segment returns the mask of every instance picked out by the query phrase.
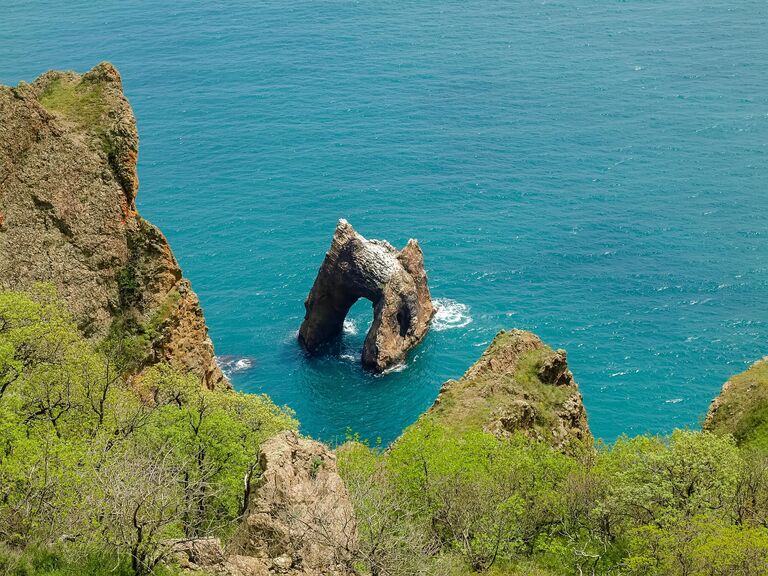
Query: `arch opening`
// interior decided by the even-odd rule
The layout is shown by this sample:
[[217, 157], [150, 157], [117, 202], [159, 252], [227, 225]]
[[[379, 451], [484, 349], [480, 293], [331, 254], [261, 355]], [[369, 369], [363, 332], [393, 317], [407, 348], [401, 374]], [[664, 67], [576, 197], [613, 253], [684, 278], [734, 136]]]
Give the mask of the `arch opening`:
[[365, 337], [361, 359], [364, 367], [380, 373], [403, 360], [409, 349], [418, 344], [425, 335], [434, 312], [427, 286], [421, 249], [416, 241], [410, 240], [401, 252], [385, 241], [367, 240], [360, 235], [344, 220], [340, 220], [332, 242], [305, 303], [306, 314], [298, 335], [299, 342], [310, 353], [317, 352], [344, 334], [345, 321], [359, 300], [366, 299], [372, 304], [373, 317]]

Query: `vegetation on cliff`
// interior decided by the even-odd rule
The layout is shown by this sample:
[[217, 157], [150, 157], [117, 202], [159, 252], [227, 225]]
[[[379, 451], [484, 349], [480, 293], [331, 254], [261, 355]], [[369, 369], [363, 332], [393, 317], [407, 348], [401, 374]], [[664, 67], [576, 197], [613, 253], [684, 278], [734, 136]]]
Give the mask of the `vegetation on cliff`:
[[[315, 490], [314, 483], [332, 486], [331, 455], [316, 447], [322, 458], [305, 455], [291, 464], [303, 470], [302, 489], [295, 493], [306, 513], [343, 510], [350, 498], [356, 517], [330, 523], [331, 511], [310, 517], [324, 530], [313, 534], [334, 561], [344, 560], [335, 573], [381, 576], [501, 574], [552, 575], [750, 576], [764, 574], [768, 565], [768, 454], [752, 441], [739, 446], [730, 433], [678, 431], [667, 437], [620, 438], [614, 445], [594, 448], [587, 428], [572, 428], [563, 444], [557, 420], [583, 411], [561, 407], [578, 393], [560, 351], [552, 351], [527, 332], [503, 333], [464, 378], [448, 386], [435, 406], [386, 451], [353, 440], [338, 449], [338, 468], [347, 490]], [[271, 540], [260, 526], [282, 525], [293, 548], [291, 524], [302, 516], [258, 513], [244, 524], [242, 519], [260, 469], [260, 447], [277, 432], [297, 426], [290, 413], [261, 396], [205, 388], [197, 375], [184, 375], [163, 362], [134, 376], [143, 353], [141, 342], [116, 332], [97, 345], [83, 339], [52, 287], [43, 285], [28, 293], [0, 292], [0, 574], [26, 575], [123, 574], [163, 574], [174, 570], [168, 560], [174, 540], [217, 536], [238, 546], [238, 526], [249, 526], [259, 550]], [[503, 430], [493, 425], [499, 415], [492, 410], [457, 412], [466, 395], [486, 399], [490, 389], [494, 403], [507, 409], [524, 399], [533, 405], [533, 420], [509, 420]], [[270, 472], [292, 487], [291, 469], [280, 466]], [[280, 490], [273, 492], [275, 510], [283, 510]], [[276, 556], [280, 562], [297, 562], [286, 556]], [[754, 374], [733, 381], [752, 381]], [[257, 558], [252, 565], [269, 566]]]
[[445, 382], [430, 414], [456, 431], [484, 430], [500, 437], [521, 431], [530, 437], [544, 442], [564, 451], [577, 452], [584, 443], [591, 444], [591, 436], [581, 395], [571, 372], [568, 368], [565, 350], [553, 350], [532, 333], [519, 330], [500, 331], [480, 358], [460, 380]]
[[137, 165], [139, 142], [134, 114], [123, 93], [121, 76], [110, 63], [102, 63], [82, 75], [71, 72], [48, 71], [31, 84], [21, 83], [15, 87], [0, 86], [0, 290], [29, 290], [39, 282], [52, 283], [72, 314], [82, 334], [96, 342], [117, 328], [145, 338], [143, 368], [163, 361], [201, 377], [209, 388], [229, 385], [214, 360], [214, 351], [199, 301], [160, 231], [138, 215], [135, 203], [138, 187]]
[[360, 542], [361, 573], [376, 575], [465, 575], [474, 574], [677, 576], [751, 576], [768, 574], [768, 454], [739, 449], [731, 437], [704, 432], [678, 430], [668, 437], [621, 438], [612, 446], [602, 446], [595, 452], [586, 451], [579, 457], [567, 456], [521, 433], [500, 439], [482, 430], [457, 430], [428, 416], [406, 431], [390, 450], [383, 453], [355, 441], [339, 449], [339, 465], [357, 511]]
[[[502, 574], [516, 575], [749, 576], [768, 574], [768, 452], [755, 450], [753, 422], [763, 396], [736, 394], [764, 375], [763, 364], [734, 379], [725, 398], [728, 406], [739, 400], [739, 424], [720, 434], [679, 429], [666, 437], [622, 437], [614, 444], [594, 447], [577, 387], [565, 361], [565, 351], [553, 351], [532, 334], [520, 331], [501, 332], [463, 379], [446, 383], [433, 408], [384, 452], [354, 440], [339, 448], [339, 467], [355, 506], [358, 524], [360, 572], [374, 576]], [[740, 430], [748, 430], [741, 448], [729, 431], [742, 438]]]
[[733, 377], [724, 385], [722, 392], [713, 402], [704, 424], [704, 428], [720, 434], [731, 434], [740, 445], [768, 451], [768, 358], [764, 358], [751, 366], [748, 370]]
[[72, 317], [49, 286], [38, 286], [33, 293], [0, 292], [0, 543], [0, 574], [67, 574], [67, 563], [62, 558], [75, 557], [75, 566], [106, 559], [135, 575], [151, 573], [168, 553], [170, 539], [212, 535], [228, 537], [245, 509], [252, 478], [257, 468], [260, 443], [279, 431], [297, 426], [289, 412], [274, 405], [266, 396], [207, 389], [196, 375], [183, 374], [166, 364], [160, 363], [132, 378], [141, 356], [131, 341], [114, 336], [95, 346], [81, 337]]
[[[189, 557], [186, 568], [230, 576], [263, 575], [454, 576], [487, 575], [756, 576], [768, 574], [768, 360], [731, 379], [710, 410], [702, 432], [679, 430], [666, 437], [620, 438], [613, 446], [594, 445], [581, 397], [563, 350], [553, 350], [528, 331], [502, 332], [460, 380], [446, 382], [434, 406], [385, 451], [353, 439], [338, 450], [338, 459], [327, 446], [298, 436], [293, 415], [264, 396], [233, 393], [216, 365], [201, 307], [161, 232], [136, 214], [138, 132], [116, 68], [105, 62], [83, 75], [50, 71], [31, 84], [0, 88], [0, 284], [0, 380], [0, 574], [17, 576], [140, 575], [177, 573], [173, 555], [182, 539]], [[378, 258], [383, 252], [413, 298], [392, 299], [385, 350], [375, 351], [384, 367], [421, 339], [432, 313], [420, 249], [411, 241], [402, 252], [359, 238], [376, 257], [364, 271], [379, 285]], [[360, 287], [347, 293], [322, 273], [313, 289], [343, 298], [334, 311], [328, 334], [338, 334], [345, 311], [356, 297], [380, 298]]]

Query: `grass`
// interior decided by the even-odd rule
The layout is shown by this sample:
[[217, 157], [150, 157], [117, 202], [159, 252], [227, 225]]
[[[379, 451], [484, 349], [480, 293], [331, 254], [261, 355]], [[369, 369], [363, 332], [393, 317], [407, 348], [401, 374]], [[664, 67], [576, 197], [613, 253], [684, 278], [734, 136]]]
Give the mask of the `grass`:
[[78, 554], [60, 547], [36, 547], [18, 551], [2, 544], [0, 548], [0, 576], [132, 576], [129, 558], [121, 560], [110, 554], [96, 550], [83, 552]]
[[757, 404], [744, 415], [739, 421], [734, 432], [734, 436], [738, 444], [744, 447], [753, 448], [768, 452], [768, 402], [764, 401]]
[[756, 363], [746, 371], [731, 378], [727, 387], [720, 399], [720, 405], [709, 427], [714, 432], [733, 434], [739, 445], [762, 449], [768, 452], [768, 361], [764, 360]]
[[83, 130], [93, 133], [97, 138], [104, 152], [109, 156], [112, 151], [112, 146], [106, 128], [102, 123], [102, 119], [105, 109], [105, 104], [102, 85], [81, 81], [77, 83], [67, 82], [62, 79], [56, 79], [49, 84], [40, 97], [40, 103], [48, 110], [62, 116]]
[[[83, 549], [79, 546], [58, 545], [29, 547], [21, 551], [0, 542], [0, 576], [134, 576], [129, 556], [118, 557], [114, 552], [102, 550], [97, 548]], [[159, 565], [153, 572], [153, 576], [177, 576], [187, 573], [172, 565]], [[201, 573], [195, 573], [199, 576], [207, 576]]]
[[457, 431], [481, 428], [493, 420], [493, 414], [511, 407], [517, 401], [524, 400], [534, 407], [535, 415], [534, 429], [544, 437], [548, 437], [550, 429], [557, 419], [555, 411], [572, 393], [571, 387], [555, 386], [541, 382], [537, 374], [542, 362], [552, 353], [552, 349], [538, 342], [531, 342], [530, 335], [513, 331], [499, 333], [477, 364], [498, 362], [498, 366], [476, 371], [471, 370], [460, 380], [451, 383], [447, 392], [442, 395], [440, 403], [433, 411], [436, 416]]
[[58, 79], [51, 82], [40, 97], [41, 104], [50, 111], [59, 113], [84, 128], [98, 131], [100, 122], [104, 109], [103, 91], [101, 85], [84, 82], [70, 83]]
[[163, 301], [153, 313], [147, 324], [147, 332], [153, 340], [158, 334], [162, 325], [176, 310], [181, 300], [181, 295], [177, 290], [171, 290]]

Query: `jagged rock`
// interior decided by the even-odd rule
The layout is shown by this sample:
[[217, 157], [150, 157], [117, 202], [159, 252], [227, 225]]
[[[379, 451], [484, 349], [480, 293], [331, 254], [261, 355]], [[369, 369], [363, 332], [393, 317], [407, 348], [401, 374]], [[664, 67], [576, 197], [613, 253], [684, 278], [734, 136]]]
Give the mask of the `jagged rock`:
[[227, 576], [269, 576], [272, 574], [266, 564], [260, 559], [252, 557], [238, 555], [234, 555], [227, 558], [223, 566], [220, 570], [220, 574]]
[[193, 576], [269, 576], [274, 574], [263, 560], [253, 557], [235, 555], [227, 556], [219, 539], [211, 537], [205, 537], [194, 539], [183, 539], [169, 543], [171, 560], [188, 575]]
[[542, 382], [553, 385], [564, 386], [573, 384], [573, 373], [568, 369], [566, 351], [562, 349], [559, 349], [554, 352], [542, 362], [537, 372], [538, 377]]
[[536, 413], [534, 407], [526, 400], [519, 399], [511, 402], [509, 406], [494, 410], [488, 423], [484, 426], [484, 430], [493, 434], [499, 437], [511, 434], [517, 431], [529, 431], [533, 429], [535, 424]]
[[217, 538], [208, 537], [210, 538], [186, 539], [179, 540], [170, 543], [170, 548], [171, 552], [181, 567], [190, 570], [204, 569], [206, 567], [212, 567], [225, 564], [225, 555], [220, 540]]
[[38, 281], [55, 284], [86, 337], [97, 339], [106, 335], [117, 316], [132, 326], [153, 326], [155, 337], [147, 354], [147, 363], [166, 360], [198, 375], [210, 388], [226, 382], [214, 360], [214, 352], [197, 296], [191, 289], [161, 232], [136, 213], [138, 135], [132, 109], [123, 94], [120, 75], [112, 65], [104, 62], [82, 76], [71, 72], [47, 72], [31, 84], [22, 83], [15, 87], [0, 86], [0, 289], [29, 289]]
[[449, 427], [464, 429], [476, 426], [499, 437], [504, 437], [519, 432], [549, 443], [556, 448], [567, 452], [576, 449], [583, 441], [588, 445], [591, 439], [586, 413], [578, 387], [568, 366], [565, 350], [551, 350], [533, 333], [517, 330], [500, 332], [478, 360], [460, 380], [450, 380], [443, 385], [436, 401], [428, 413]]
[[380, 372], [402, 361], [409, 350], [418, 344], [425, 336], [434, 311], [429, 292], [423, 260], [423, 254], [416, 240], [410, 239], [401, 252], [385, 241], [364, 239], [347, 221], [342, 219], [338, 223], [332, 242], [305, 303], [306, 314], [299, 332], [299, 341], [308, 352], [315, 352], [341, 335], [344, 320], [350, 308], [361, 297], [373, 302], [373, 321], [365, 339], [362, 355], [363, 366], [374, 371]]
[[244, 521], [239, 533], [234, 536], [230, 551], [240, 564], [248, 563], [254, 571], [257, 564], [269, 573], [277, 573], [313, 576], [327, 575], [340, 576], [353, 573], [349, 567], [357, 544], [356, 526], [351, 502], [345, 486], [337, 472], [335, 456], [329, 448], [318, 442], [300, 437], [295, 431], [285, 431], [266, 441], [261, 448], [259, 463], [262, 473], [257, 486], [250, 498]]

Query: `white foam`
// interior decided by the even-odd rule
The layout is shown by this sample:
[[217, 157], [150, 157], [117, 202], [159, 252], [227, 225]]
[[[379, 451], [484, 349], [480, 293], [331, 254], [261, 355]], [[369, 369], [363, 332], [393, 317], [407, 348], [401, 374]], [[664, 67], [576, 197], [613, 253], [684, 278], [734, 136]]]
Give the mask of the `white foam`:
[[214, 359], [222, 372], [226, 377], [230, 377], [233, 374], [243, 372], [249, 370], [254, 366], [255, 362], [253, 358], [228, 355], [224, 355], [222, 356], [218, 356]]
[[253, 364], [252, 360], [245, 358], [241, 358], [236, 361], [233, 368], [234, 371], [241, 371], [246, 370], [251, 368]]
[[402, 372], [407, 368], [407, 363], [399, 363], [381, 372], [378, 376], [383, 376], [388, 374]]
[[675, 399], [671, 399], [665, 400], [665, 403], [672, 404], [676, 404], [681, 402], [684, 400], [681, 398], [673, 398]]
[[445, 330], [464, 327], [471, 323], [473, 319], [469, 314], [469, 306], [450, 299], [444, 298], [438, 298], [432, 301], [435, 308], [435, 314], [432, 320], [431, 328], [436, 331], [443, 331]]
[[348, 335], [358, 335], [358, 329], [356, 324], [353, 320], [349, 319], [345, 319], [343, 323], [343, 332]]

